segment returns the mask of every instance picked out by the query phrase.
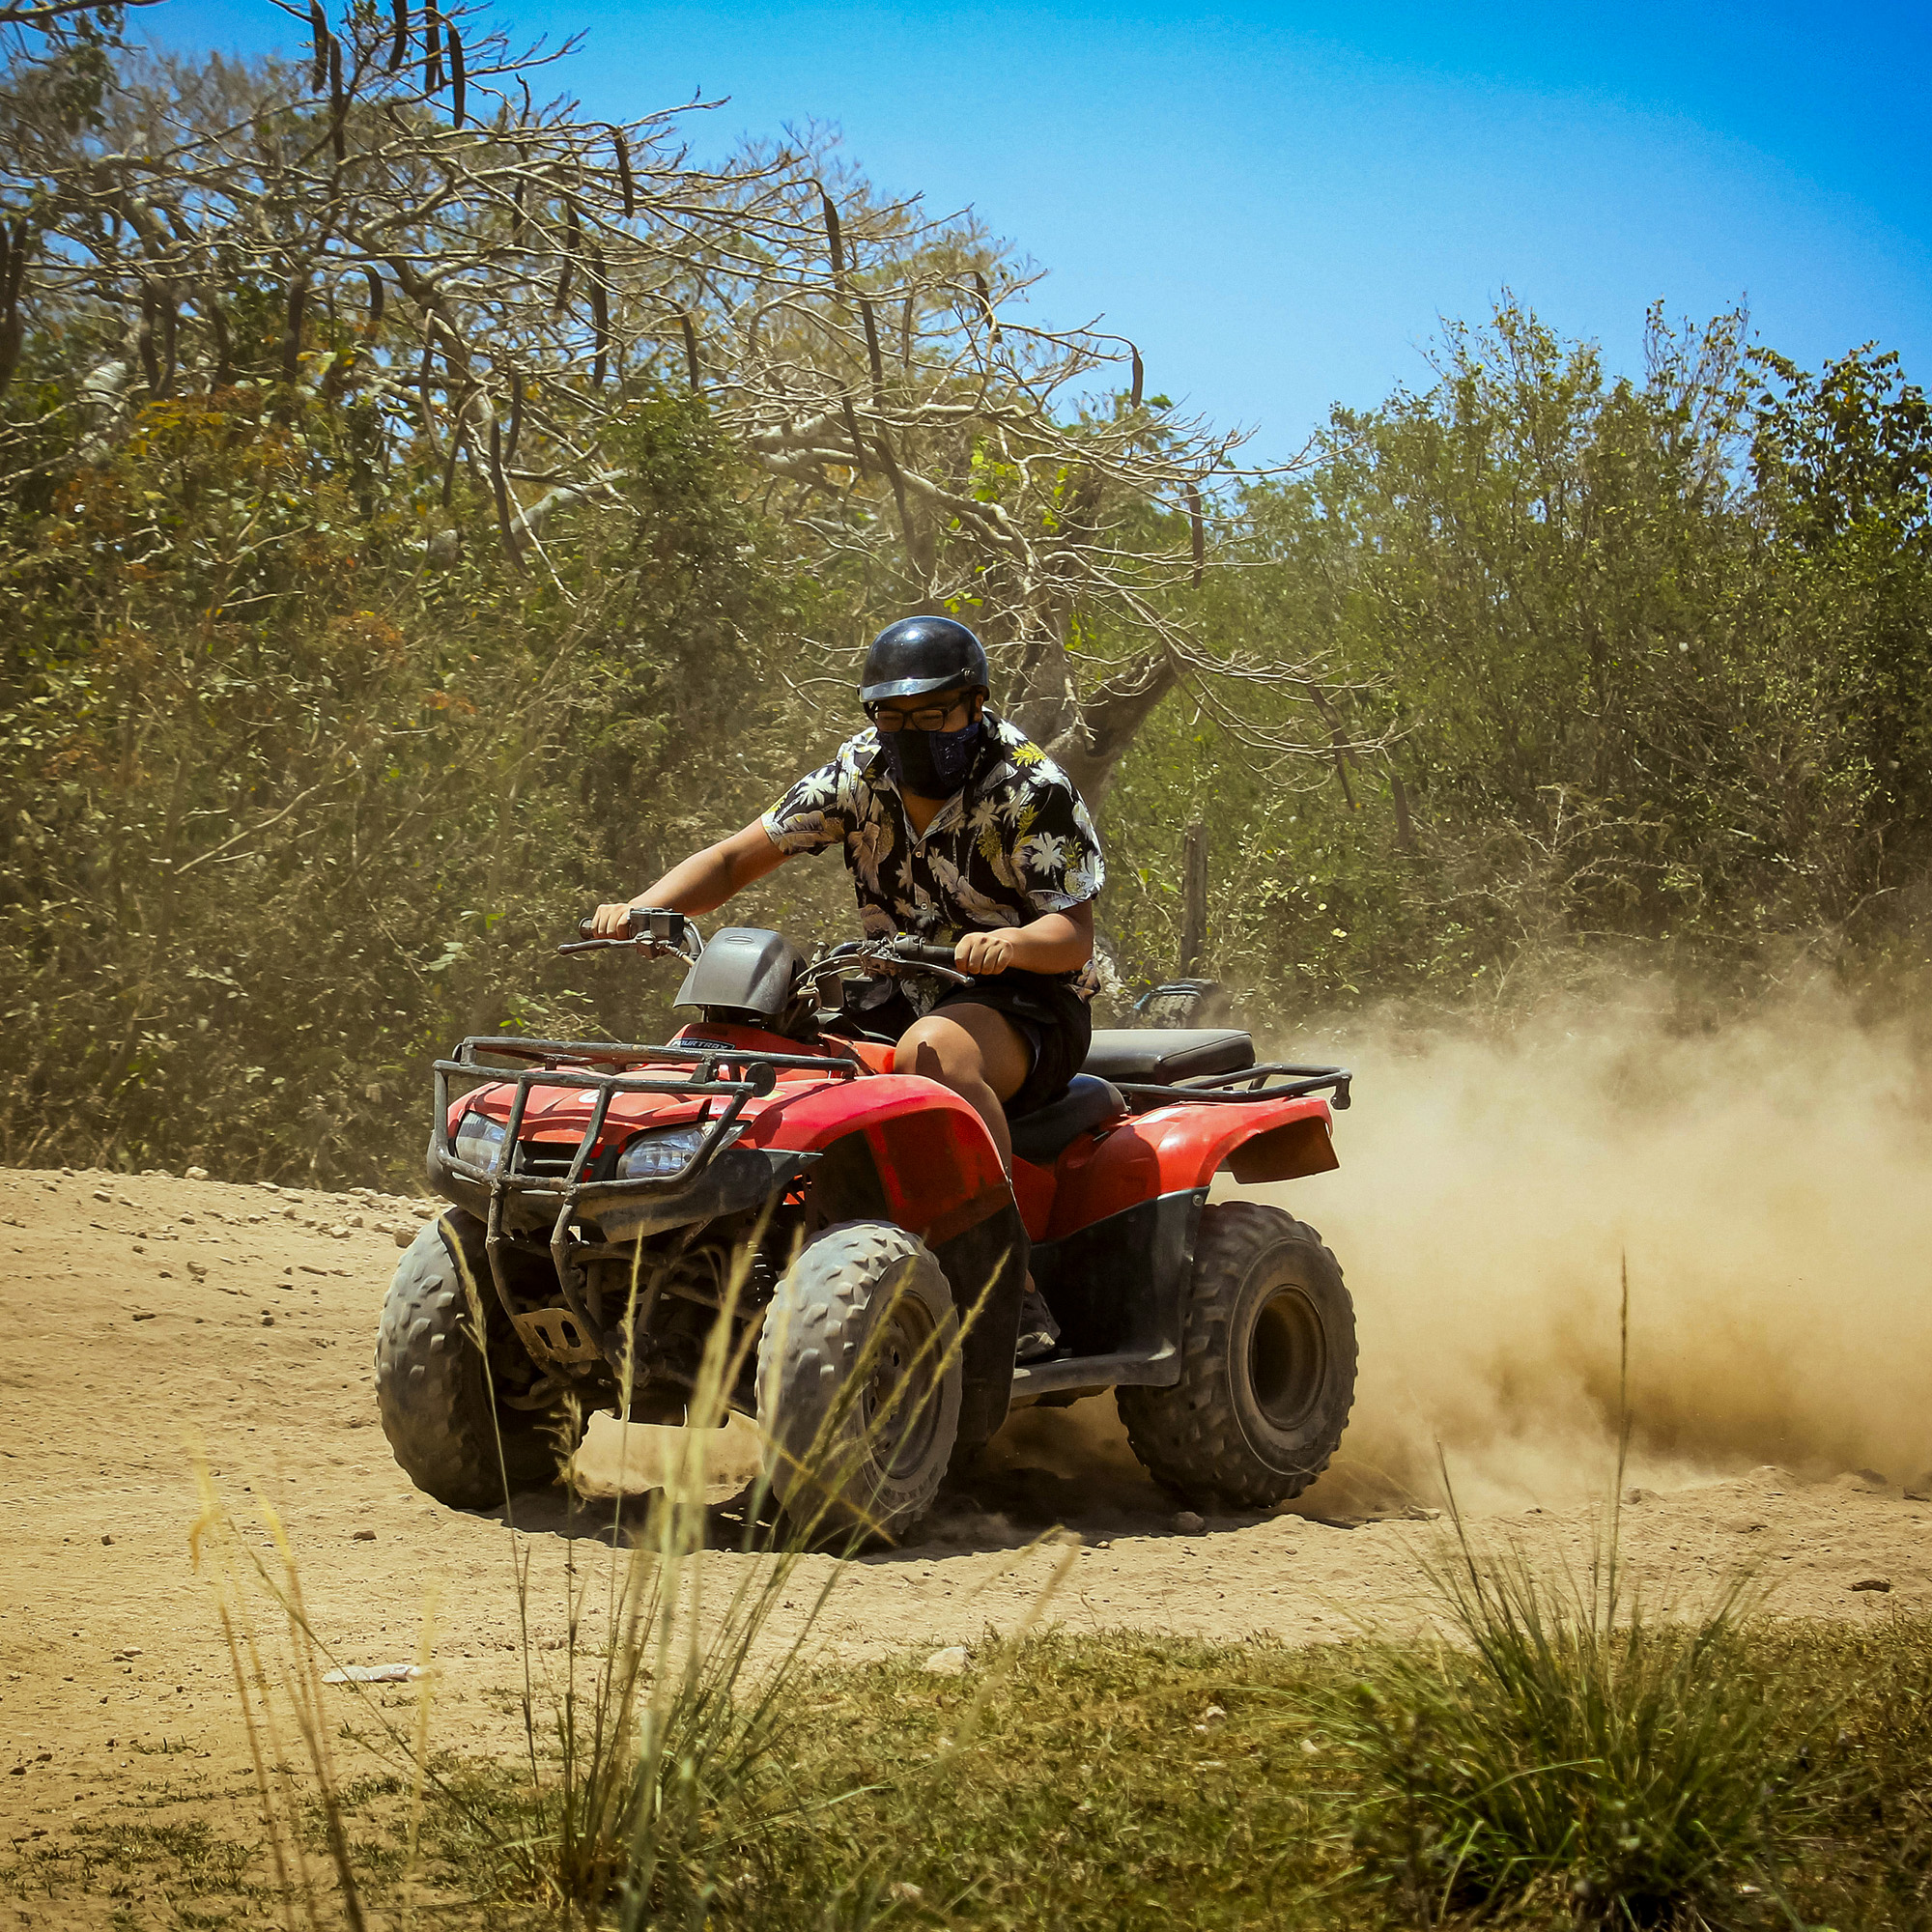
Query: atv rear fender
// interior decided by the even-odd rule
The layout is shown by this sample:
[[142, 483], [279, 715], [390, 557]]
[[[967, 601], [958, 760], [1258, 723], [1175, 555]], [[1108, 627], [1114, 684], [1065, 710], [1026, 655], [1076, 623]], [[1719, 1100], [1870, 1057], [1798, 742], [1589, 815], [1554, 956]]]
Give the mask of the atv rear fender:
[[1081, 1138], [1059, 1158], [1053, 1206], [1044, 1237], [1054, 1241], [1147, 1200], [1206, 1188], [1224, 1166], [1243, 1184], [1276, 1181], [1331, 1170], [1339, 1165], [1330, 1137], [1332, 1115], [1328, 1102], [1314, 1095], [1247, 1104], [1168, 1104], [1151, 1110], [1094, 1139]]

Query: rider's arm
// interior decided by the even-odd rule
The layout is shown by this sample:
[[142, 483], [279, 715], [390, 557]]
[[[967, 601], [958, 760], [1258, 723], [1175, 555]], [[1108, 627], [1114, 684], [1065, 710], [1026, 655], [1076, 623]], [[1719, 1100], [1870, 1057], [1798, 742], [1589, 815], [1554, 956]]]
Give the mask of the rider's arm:
[[711, 912], [747, 886], [774, 870], [788, 856], [775, 844], [760, 818], [730, 837], [682, 861], [654, 884], [628, 902], [601, 904], [596, 912], [594, 930], [599, 937], [623, 936], [627, 914], [633, 907], [671, 910], [694, 916]]
[[1024, 926], [965, 933], [956, 944], [955, 954], [959, 969], [984, 977], [1014, 969], [1044, 974], [1075, 973], [1091, 959], [1094, 949], [1094, 911], [1091, 899], [1062, 911], [1046, 913]]

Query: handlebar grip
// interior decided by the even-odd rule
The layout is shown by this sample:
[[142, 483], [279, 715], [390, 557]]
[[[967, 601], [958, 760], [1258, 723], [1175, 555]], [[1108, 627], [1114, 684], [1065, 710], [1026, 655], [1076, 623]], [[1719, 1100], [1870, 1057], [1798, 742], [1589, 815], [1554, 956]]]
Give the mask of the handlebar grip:
[[[681, 913], [660, 909], [632, 907], [627, 912], [627, 937], [632, 941], [646, 938], [669, 947], [682, 947], [685, 936], [685, 917]], [[589, 938], [594, 934], [594, 918], [580, 920], [578, 929], [581, 937]]]
[[909, 939], [900, 939], [895, 942], [894, 954], [909, 964], [938, 967], [956, 970], [955, 950], [952, 946], [930, 945]]

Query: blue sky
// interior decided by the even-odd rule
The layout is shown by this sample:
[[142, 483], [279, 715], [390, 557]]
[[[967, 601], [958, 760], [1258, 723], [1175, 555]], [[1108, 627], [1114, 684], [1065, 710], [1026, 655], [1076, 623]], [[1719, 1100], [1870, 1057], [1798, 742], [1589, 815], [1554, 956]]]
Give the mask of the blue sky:
[[[1026, 5], [576, 4], [499, 0], [497, 16], [527, 32], [587, 37], [562, 77], [594, 114], [622, 117], [700, 92], [731, 99], [696, 131], [701, 149], [813, 119], [839, 124], [850, 155], [887, 190], [923, 192], [936, 212], [968, 205], [1052, 272], [1038, 305], [1059, 324], [1097, 315], [1142, 345], [1151, 388], [1257, 433], [1254, 455], [1289, 455], [1335, 400], [1361, 406], [1428, 376], [1421, 357], [1442, 316], [1480, 318], [1506, 286], [1567, 334], [1595, 337], [1616, 365], [1635, 364], [1646, 303], [1702, 317], [1747, 298], [1759, 336], [1809, 365], [1875, 337], [1923, 380], [1932, 367], [1932, 9], [1921, 6], [1662, 5], [1320, 6]], [[290, 40], [290, 23], [263, 0], [166, 0], [129, 17], [133, 34], [172, 47], [255, 51]]]

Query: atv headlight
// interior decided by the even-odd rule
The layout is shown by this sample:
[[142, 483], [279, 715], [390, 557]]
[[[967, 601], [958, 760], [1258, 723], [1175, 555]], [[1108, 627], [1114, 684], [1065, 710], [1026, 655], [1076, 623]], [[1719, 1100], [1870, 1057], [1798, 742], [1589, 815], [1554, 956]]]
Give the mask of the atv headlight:
[[507, 1129], [505, 1124], [473, 1110], [463, 1117], [454, 1139], [454, 1151], [458, 1159], [488, 1172], [493, 1171], [500, 1162]]
[[[644, 1131], [635, 1137], [621, 1150], [615, 1175], [620, 1179], [666, 1178], [677, 1174], [693, 1160], [708, 1130], [707, 1124], [699, 1123], [687, 1126]], [[727, 1132], [727, 1139], [735, 1138], [738, 1130], [734, 1127]]]

